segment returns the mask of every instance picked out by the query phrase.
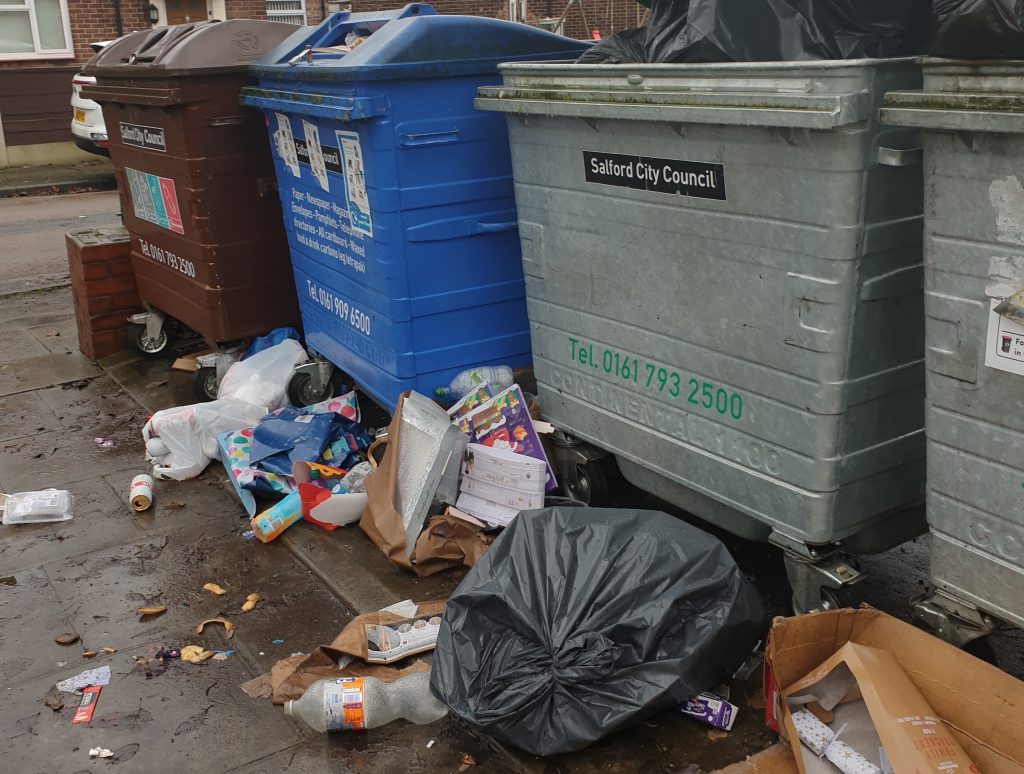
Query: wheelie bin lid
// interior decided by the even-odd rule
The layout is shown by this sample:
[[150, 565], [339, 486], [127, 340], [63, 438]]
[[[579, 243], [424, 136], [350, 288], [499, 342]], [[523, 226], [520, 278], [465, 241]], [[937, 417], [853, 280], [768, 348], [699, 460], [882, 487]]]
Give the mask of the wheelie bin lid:
[[[572, 39], [522, 24], [492, 18], [455, 15], [437, 15], [430, 5], [414, 3], [394, 11], [357, 13], [336, 12], [314, 28], [305, 28], [268, 53], [250, 69], [260, 79], [304, 80], [315, 81], [432, 79], [495, 72], [500, 62], [574, 59], [590, 46], [590, 42]], [[345, 44], [350, 32], [359, 43], [354, 47]]]
[[126, 35], [107, 45], [86, 64], [85, 71], [88, 75], [103, 77], [154, 77], [206, 75], [218, 72], [241, 71], [300, 29], [289, 23], [238, 19], [234, 20], [192, 23], [138, 31]]

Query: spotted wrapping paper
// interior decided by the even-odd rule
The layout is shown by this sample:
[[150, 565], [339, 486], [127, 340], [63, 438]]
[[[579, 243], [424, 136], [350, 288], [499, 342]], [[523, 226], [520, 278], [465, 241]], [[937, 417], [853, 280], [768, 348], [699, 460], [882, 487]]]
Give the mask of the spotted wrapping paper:
[[845, 774], [881, 774], [881, 769], [841, 740], [836, 740], [834, 731], [807, 710], [800, 710], [792, 714], [792, 719], [800, 740], [819, 758], [823, 756]]

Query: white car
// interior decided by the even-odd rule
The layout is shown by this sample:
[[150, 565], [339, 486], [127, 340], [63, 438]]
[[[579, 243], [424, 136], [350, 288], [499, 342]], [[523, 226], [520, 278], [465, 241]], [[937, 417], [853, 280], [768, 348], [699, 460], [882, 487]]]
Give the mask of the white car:
[[[94, 154], [109, 156], [108, 137], [101, 106], [97, 103], [81, 96], [81, 87], [96, 84], [95, 78], [80, 72], [72, 78], [72, 94], [70, 103], [73, 111], [71, 130], [75, 144], [81, 149]], [[90, 44], [93, 51], [99, 52], [109, 41]]]

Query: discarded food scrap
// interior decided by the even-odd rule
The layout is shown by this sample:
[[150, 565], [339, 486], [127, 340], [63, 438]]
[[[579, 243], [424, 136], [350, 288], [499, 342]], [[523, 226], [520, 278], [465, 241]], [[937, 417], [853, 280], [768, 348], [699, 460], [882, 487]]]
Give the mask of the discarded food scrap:
[[205, 650], [202, 646], [190, 645], [181, 649], [180, 656], [181, 660], [190, 663], [201, 663], [211, 658], [215, 655], [213, 651]]
[[203, 589], [204, 590], [219, 596], [227, 593], [226, 590], [217, 584], [212, 582], [204, 584]]
[[58, 636], [54, 639], [54, 642], [63, 646], [67, 646], [75, 643], [80, 639], [80, 635], [76, 633], [72, 632], [70, 633], [65, 633]]
[[196, 634], [202, 634], [205, 627], [209, 624], [218, 623], [223, 625], [225, 630], [226, 636], [229, 639], [233, 637], [235, 627], [233, 623], [223, 618], [213, 618], [211, 619], [207, 619], [196, 626], [195, 631]]
[[241, 612], [248, 612], [254, 609], [257, 603], [260, 599], [260, 595], [257, 593], [253, 593], [248, 595], [245, 602], [241, 607]]
[[143, 619], [155, 617], [161, 615], [166, 612], [167, 607], [162, 605], [158, 605], [154, 606], [142, 607], [137, 609], [137, 614]]

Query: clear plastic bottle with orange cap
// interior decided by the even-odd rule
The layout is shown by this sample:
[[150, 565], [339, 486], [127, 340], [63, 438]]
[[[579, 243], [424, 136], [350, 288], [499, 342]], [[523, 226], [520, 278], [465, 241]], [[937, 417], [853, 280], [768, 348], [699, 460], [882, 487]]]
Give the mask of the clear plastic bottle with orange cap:
[[287, 716], [299, 718], [314, 730], [321, 732], [359, 730], [379, 727], [401, 718], [420, 725], [430, 723], [443, 718], [448, 712], [446, 705], [436, 698], [430, 690], [430, 672], [419, 672], [404, 676], [392, 682], [385, 682], [372, 677], [351, 677], [320, 680], [309, 687], [300, 699], [285, 702], [284, 711]]

